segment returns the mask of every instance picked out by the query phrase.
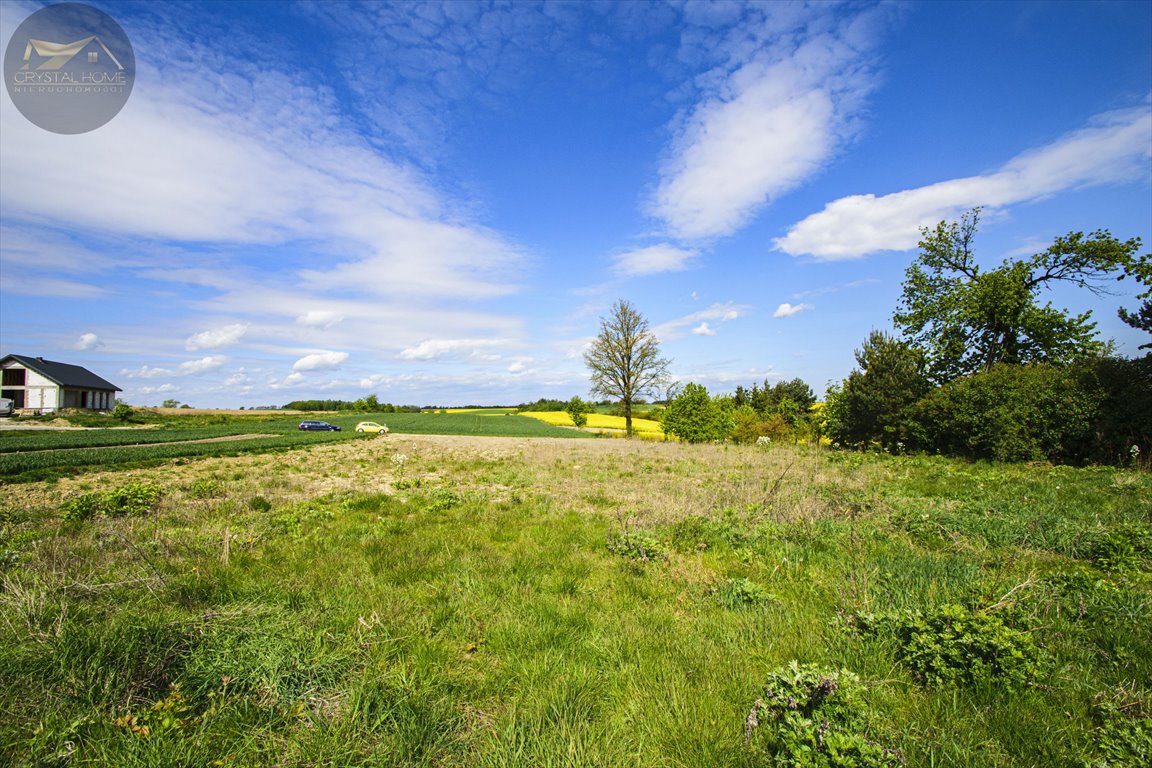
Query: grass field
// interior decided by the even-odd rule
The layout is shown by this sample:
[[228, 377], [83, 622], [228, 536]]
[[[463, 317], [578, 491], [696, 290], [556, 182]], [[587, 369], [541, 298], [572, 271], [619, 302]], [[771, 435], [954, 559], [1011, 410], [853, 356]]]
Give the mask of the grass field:
[[[279, 454], [222, 457], [4, 486], [0, 512], [0, 764], [19, 766], [818, 766], [821, 746], [838, 745], [843, 765], [976, 766], [1143, 766], [1152, 732], [1152, 476], [1115, 469], [977, 465], [941, 459], [612, 440], [543, 440], [395, 434], [387, 438], [339, 441]], [[824, 707], [810, 719], [774, 712], [767, 679], [775, 692], [804, 690], [792, 712]], [[805, 690], [809, 664], [820, 672]]]
[[[370, 420], [387, 423], [394, 433], [542, 437], [579, 437], [583, 435], [501, 411], [499, 417], [478, 412], [367, 414], [341, 416], [321, 415], [324, 419], [343, 428], [341, 432], [302, 432], [297, 429], [301, 416], [276, 419], [230, 415], [221, 424], [202, 425], [217, 418], [211, 415], [192, 416], [176, 413], [177, 426], [153, 428], [88, 429], [73, 431], [5, 431], [0, 434], [0, 479], [33, 479], [100, 466], [140, 464], [203, 456], [274, 452], [351, 439], [376, 439], [354, 433], [356, 422]], [[224, 440], [246, 435], [253, 439]]]

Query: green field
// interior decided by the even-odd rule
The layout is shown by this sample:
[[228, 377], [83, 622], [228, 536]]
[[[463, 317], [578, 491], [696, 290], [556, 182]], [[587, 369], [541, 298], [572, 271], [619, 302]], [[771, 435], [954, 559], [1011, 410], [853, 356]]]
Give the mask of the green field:
[[[86, 468], [161, 462], [181, 458], [279, 451], [341, 440], [376, 438], [354, 433], [355, 424], [360, 421], [386, 422], [394, 433], [570, 438], [584, 436], [569, 430], [553, 427], [523, 416], [485, 414], [478, 412], [430, 413], [366, 414], [333, 417], [321, 413], [321, 418], [341, 427], [342, 432], [301, 432], [296, 427], [307, 415], [275, 420], [264, 417], [234, 417], [221, 424], [191, 428], [185, 426], [152, 428], [91, 429], [72, 431], [5, 431], [0, 434], [0, 479], [35, 479], [51, 473], [74, 471]], [[254, 439], [220, 440], [241, 435], [263, 435]], [[195, 418], [185, 417], [180, 424], [197, 423]], [[210, 421], [212, 417], [203, 417], [200, 422]]]
[[[1145, 766], [1152, 724], [1152, 476], [1115, 469], [973, 464], [943, 459], [607, 440], [462, 442], [397, 436], [341, 441], [269, 456], [222, 457], [8, 486], [0, 508], [0, 762], [7, 765], [174, 766], [769, 766], [774, 765]], [[794, 698], [824, 708], [807, 720], [771, 709], [771, 690]], [[445, 424], [443, 415], [412, 416], [417, 425]], [[744, 732], [758, 699], [759, 727]], [[844, 761], [826, 762], [829, 743]], [[807, 746], [811, 763], [793, 760]]]

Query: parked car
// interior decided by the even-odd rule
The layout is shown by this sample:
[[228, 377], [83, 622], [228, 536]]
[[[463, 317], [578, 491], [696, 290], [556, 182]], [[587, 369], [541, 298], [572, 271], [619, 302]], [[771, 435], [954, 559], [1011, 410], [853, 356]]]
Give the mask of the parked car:
[[312, 420], [301, 421], [298, 427], [299, 430], [314, 431], [341, 431], [340, 427], [324, 421]]
[[387, 425], [369, 421], [360, 422], [355, 426], [355, 431], [359, 433], [376, 433], [379, 435], [384, 435], [389, 433], [390, 431]]
[[14, 410], [14, 400], [9, 398], [0, 398], [0, 416], [7, 416], [12, 414]]

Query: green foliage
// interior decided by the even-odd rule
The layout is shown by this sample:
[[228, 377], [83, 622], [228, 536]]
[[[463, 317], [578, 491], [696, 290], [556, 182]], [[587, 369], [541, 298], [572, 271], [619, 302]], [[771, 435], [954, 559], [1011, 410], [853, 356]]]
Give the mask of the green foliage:
[[657, 537], [641, 529], [631, 528], [625, 524], [620, 531], [610, 530], [607, 536], [607, 548], [609, 552], [626, 559], [644, 563], [660, 560], [667, 560], [668, 556], [665, 547]]
[[900, 306], [893, 319], [904, 338], [926, 354], [929, 375], [937, 385], [1005, 363], [1047, 362], [1061, 364], [1083, 357], [1099, 355], [1103, 350], [1088, 312], [1075, 316], [1036, 301], [1040, 290], [1064, 281], [1096, 291], [1106, 275], [1129, 267], [1140, 244], [1138, 237], [1122, 243], [1104, 229], [1087, 236], [1078, 231], [1059, 238], [1047, 250], [1023, 261], [1006, 260], [996, 269], [984, 270], [977, 264], [972, 247], [979, 220], [979, 207], [963, 215], [958, 222], [940, 222], [934, 230], [923, 228], [918, 259], [907, 269]]
[[861, 348], [855, 354], [858, 366], [839, 387], [830, 387], [822, 417], [826, 420], [825, 433], [834, 441], [846, 446], [864, 446], [873, 441], [878, 442], [888, 450], [896, 450], [899, 443], [906, 442], [910, 428], [910, 412], [913, 405], [928, 392], [930, 386], [924, 371], [924, 356], [906, 344], [880, 331], [873, 330]]
[[163, 495], [162, 489], [154, 485], [138, 482], [133, 482], [104, 492], [91, 492], [70, 498], [61, 504], [60, 511], [64, 521], [70, 523], [86, 521], [98, 516], [114, 517], [146, 514]]
[[646, 393], [654, 392], [667, 376], [669, 361], [660, 356], [659, 343], [655, 335], [650, 331], [648, 322], [628, 301], [620, 300], [614, 304], [608, 317], [602, 318], [600, 332], [584, 356], [584, 360], [590, 372], [592, 393], [620, 401], [624, 408], [627, 436], [632, 436], [632, 404]]
[[582, 428], [587, 425], [587, 414], [592, 411], [592, 406], [588, 403], [584, 401], [578, 396], [574, 396], [565, 405], [563, 409], [571, 418], [575, 427]]
[[272, 504], [268, 499], [261, 495], [257, 495], [250, 498], [247, 503], [248, 508], [253, 511], [259, 513], [269, 512], [272, 508]]
[[561, 400], [546, 398], [541, 398], [532, 403], [522, 403], [515, 409], [519, 412], [549, 412], [562, 411], [566, 409], [569, 403]]
[[755, 702], [745, 721], [745, 740], [755, 749], [769, 755], [773, 765], [782, 768], [894, 768], [904, 765], [898, 754], [875, 743], [865, 736], [867, 720], [860, 681], [854, 673], [846, 669], [825, 671], [815, 664], [800, 664], [794, 660], [786, 667], [778, 668], [768, 675], [762, 697]]
[[710, 590], [719, 604], [727, 608], [739, 608], [756, 606], [776, 602], [775, 596], [759, 584], [746, 578], [732, 578], [719, 583]]
[[1084, 755], [1082, 762], [1083, 768], [1144, 768], [1152, 763], [1152, 698], [1146, 693], [1142, 694], [1134, 689], [1120, 686], [1117, 690], [1099, 695], [1094, 700], [1094, 717], [1099, 722], [1092, 735], [1093, 748]]
[[126, 422], [134, 415], [134, 411], [127, 403], [119, 402], [114, 406], [112, 413], [113, 418], [122, 422]]
[[851, 617], [849, 623], [854, 630], [866, 637], [888, 636], [895, 641], [897, 659], [910, 669], [919, 681], [927, 685], [958, 684], [962, 685], [991, 684], [1006, 686], [1023, 686], [1033, 684], [1040, 670], [1041, 654], [1030, 635], [1005, 625], [997, 616], [982, 611], [972, 612], [960, 605], [949, 604], [925, 613], [917, 610], [896, 611], [876, 614], [860, 612]]
[[204, 478], [193, 481], [184, 490], [190, 498], [199, 499], [217, 498], [224, 496], [224, 486], [220, 481], [209, 478]]
[[[1143, 302], [1135, 312], [1131, 312], [1125, 308], [1121, 308], [1118, 312], [1120, 318], [1126, 323], [1132, 327], [1152, 333], [1152, 253], [1146, 253], [1134, 259], [1124, 267], [1124, 277], [1133, 277], [1137, 283], [1144, 286], [1145, 290], [1135, 297]], [[1140, 346], [1140, 349], [1152, 348], [1152, 341]]]
[[1047, 365], [1003, 365], [955, 380], [935, 390], [915, 406], [913, 418], [917, 425], [914, 442], [922, 448], [965, 457], [1012, 461], [1046, 459], [1056, 462], [1078, 462], [1089, 458], [1098, 415], [1105, 396], [1096, 386], [1085, 386], [1074, 371]]
[[732, 431], [734, 425], [731, 413], [721, 402], [710, 397], [705, 386], [690, 382], [666, 407], [661, 424], [663, 431], [690, 443], [698, 443], [724, 440]]

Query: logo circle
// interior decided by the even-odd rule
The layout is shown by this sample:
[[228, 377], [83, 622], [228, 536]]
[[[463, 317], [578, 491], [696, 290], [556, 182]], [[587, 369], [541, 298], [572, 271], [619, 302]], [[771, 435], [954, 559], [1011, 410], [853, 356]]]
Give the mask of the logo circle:
[[119, 113], [131, 93], [136, 73], [134, 51], [126, 34], [119, 24], [104, 12], [90, 6], [77, 3], [64, 3], [41, 8], [23, 21], [9, 41], [4, 55], [3, 74], [7, 91], [13, 103], [26, 119], [45, 130], [61, 134], [85, 133], [103, 126]]

